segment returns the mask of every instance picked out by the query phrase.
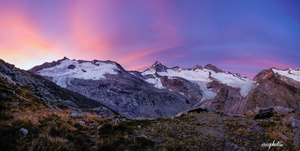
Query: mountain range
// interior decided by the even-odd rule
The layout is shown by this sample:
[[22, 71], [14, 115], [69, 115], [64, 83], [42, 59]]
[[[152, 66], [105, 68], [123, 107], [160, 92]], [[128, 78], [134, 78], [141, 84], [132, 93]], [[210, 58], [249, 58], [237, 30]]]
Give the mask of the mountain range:
[[172, 117], [180, 113], [185, 113], [193, 109], [200, 108], [221, 112], [227, 114], [243, 114], [257, 111], [264, 108], [280, 108], [291, 109], [299, 113], [300, 87], [300, 70], [296, 69], [290, 69], [282, 70], [274, 68], [264, 70], [255, 76], [252, 80], [239, 74], [235, 74], [223, 71], [214, 65], [209, 64], [203, 67], [197, 65], [192, 68], [182, 68], [177, 66], [169, 68], [157, 61], [150, 67], [143, 72], [133, 71], [127, 71], [118, 63], [111, 61], [103, 61], [95, 60], [91, 61], [77, 60], [71, 60], [65, 57], [63, 59], [33, 67], [29, 71], [47, 78], [61, 87], [80, 94], [84, 96], [108, 107], [112, 110], [128, 118], [145, 118]]
[[27, 71], [18, 68], [0, 59], [0, 135], [5, 137], [0, 138], [0, 150], [56, 150], [60, 148], [64, 150], [153, 150], [161, 149], [174, 150], [222, 149], [229, 150], [263, 150], [261, 144], [276, 139], [285, 145], [287, 150], [297, 150], [300, 146], [300, 122], [299, 118], [300, 108], [300, 69], [287, 69], [283, 70], [275, 68], [263, 70], [252, 79], [236, 74], [224, 71], [213, 65], [209, 64], [203, 67], [198, 65], [191, 68], [173, 67], [168, 67], [157, 61], [150, 67], [143, 72], [126, 70], [119, 64], [113, 61], [86, 60], [72, 60], [66, 58], [36, 66]]

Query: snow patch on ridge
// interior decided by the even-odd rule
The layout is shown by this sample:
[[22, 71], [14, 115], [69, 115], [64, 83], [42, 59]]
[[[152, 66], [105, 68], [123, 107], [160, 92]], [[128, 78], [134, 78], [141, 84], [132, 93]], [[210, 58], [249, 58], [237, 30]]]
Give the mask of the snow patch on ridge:
[[145, 80], [147, 82], [154, 85], [154, 87], [158, 88], [159, 89], [164, 89], [165, 88], [161, 82], [160, 78], [154, 77], [156, 78], [149, 78]]
[[[40, 75], [53, 78], [52, 81], [56, 83], [58, 85], [65, 88], [70, 84], [70, 80], [74, 78], [83, 79], [99, 80], [100, 79], [105, 78], [104, 74], [117, 74], [116, 70], [119, 68], [114, 64], [105, 63], [101, 62], [97, 62], [94, 64], [90, 62], [86, 62], [80, 63], [78, 61], [70, 60], [62, 60], [60, 64], [50, 68], [45, 68], [37, 72]], [[72, 65], [76, 67], [73, 69], [69, 69], [68, 66], [69, 66]]]
[[278, 74], [292, 79], [296, 81], [300, 82], [300, 71], [298, 70], [289, 69], [287, 70], [279, 70], [272, 68], [272, 69], [274, 73], [278, 73]]

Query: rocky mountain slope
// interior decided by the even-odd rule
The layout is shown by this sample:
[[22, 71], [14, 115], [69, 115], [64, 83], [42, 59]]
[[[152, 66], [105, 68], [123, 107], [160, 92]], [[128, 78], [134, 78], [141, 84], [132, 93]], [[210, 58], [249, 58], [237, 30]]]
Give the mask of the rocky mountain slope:
[[258, 86], [251, 91], [247, 97], [247, 101], [245, 102], [244, 111], [254, 110], [257, 108], [283, 107], [287, 109], [291, 109], [300, 114], [300, 70], [295, 69], [291, 69], [281, 70], [274, 68], [270, 68], [272, 69], [265, 70], [261, 72], [256, 76], [254, 78], [258, 85]]
[[[12, 65], [7, 63], [0, 59], [0, 77], [4, 79], [8, 82], [17, 86], [29, 89], [37, 99], [51, 108], [61, 109], [64, 108], [73, 108], [84, 109], [88, 110], [93, 109], [98, 110], [100, 115], [107, 116], [111, 116], [114, 114], [110, 109], [95, 101], [91, 99], [85, 97], [79, 94], [66, 89], [60, 87], [56, 85], [56, 84], [41, 76], [27, 71], [21, 70], [17, 68]], [[14, 91], [12, 90], [6, 90], [9, 91]]]

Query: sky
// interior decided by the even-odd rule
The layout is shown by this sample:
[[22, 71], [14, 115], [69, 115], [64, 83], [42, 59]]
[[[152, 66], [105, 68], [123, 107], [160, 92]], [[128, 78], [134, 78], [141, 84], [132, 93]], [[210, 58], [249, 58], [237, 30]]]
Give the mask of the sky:
[[135, 70], [142, 71], [151, 66], [156, 60], [169, 67], [177, 66], [188, 68], [197, 65], [205, 66], [210, 63], [224, 70], [234, 73], [240, 73], [251, 78], [264, 69], [275, 67], [282, 69], [289, 68], [299, 68], [300, 64], [300, 0], [295, 0], [170, 0], [0, 0], [0, 58], [22, 69], [29, 69], [36, 65], [60, 59], [65, 56], [71, 59], [96, 60], [110, 60], [118, 62], [127, 70]]

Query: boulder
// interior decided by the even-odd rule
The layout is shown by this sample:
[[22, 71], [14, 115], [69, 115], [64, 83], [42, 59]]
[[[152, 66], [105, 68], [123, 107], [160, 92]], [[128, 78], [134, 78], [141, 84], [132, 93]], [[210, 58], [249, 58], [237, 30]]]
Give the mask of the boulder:
[[265, 109], [259, 110], [259, 112], [255, 115], [254, 119], [264, 119], [272, 117], [274, 114], [274, 109], [272, 108], [268, 108], [270, 109]]
[[290, 113], [294, 111], [294, 109], [286, 107], [279, 106], [275, 106], [274, 109], [277, 114], [286, 114]]

